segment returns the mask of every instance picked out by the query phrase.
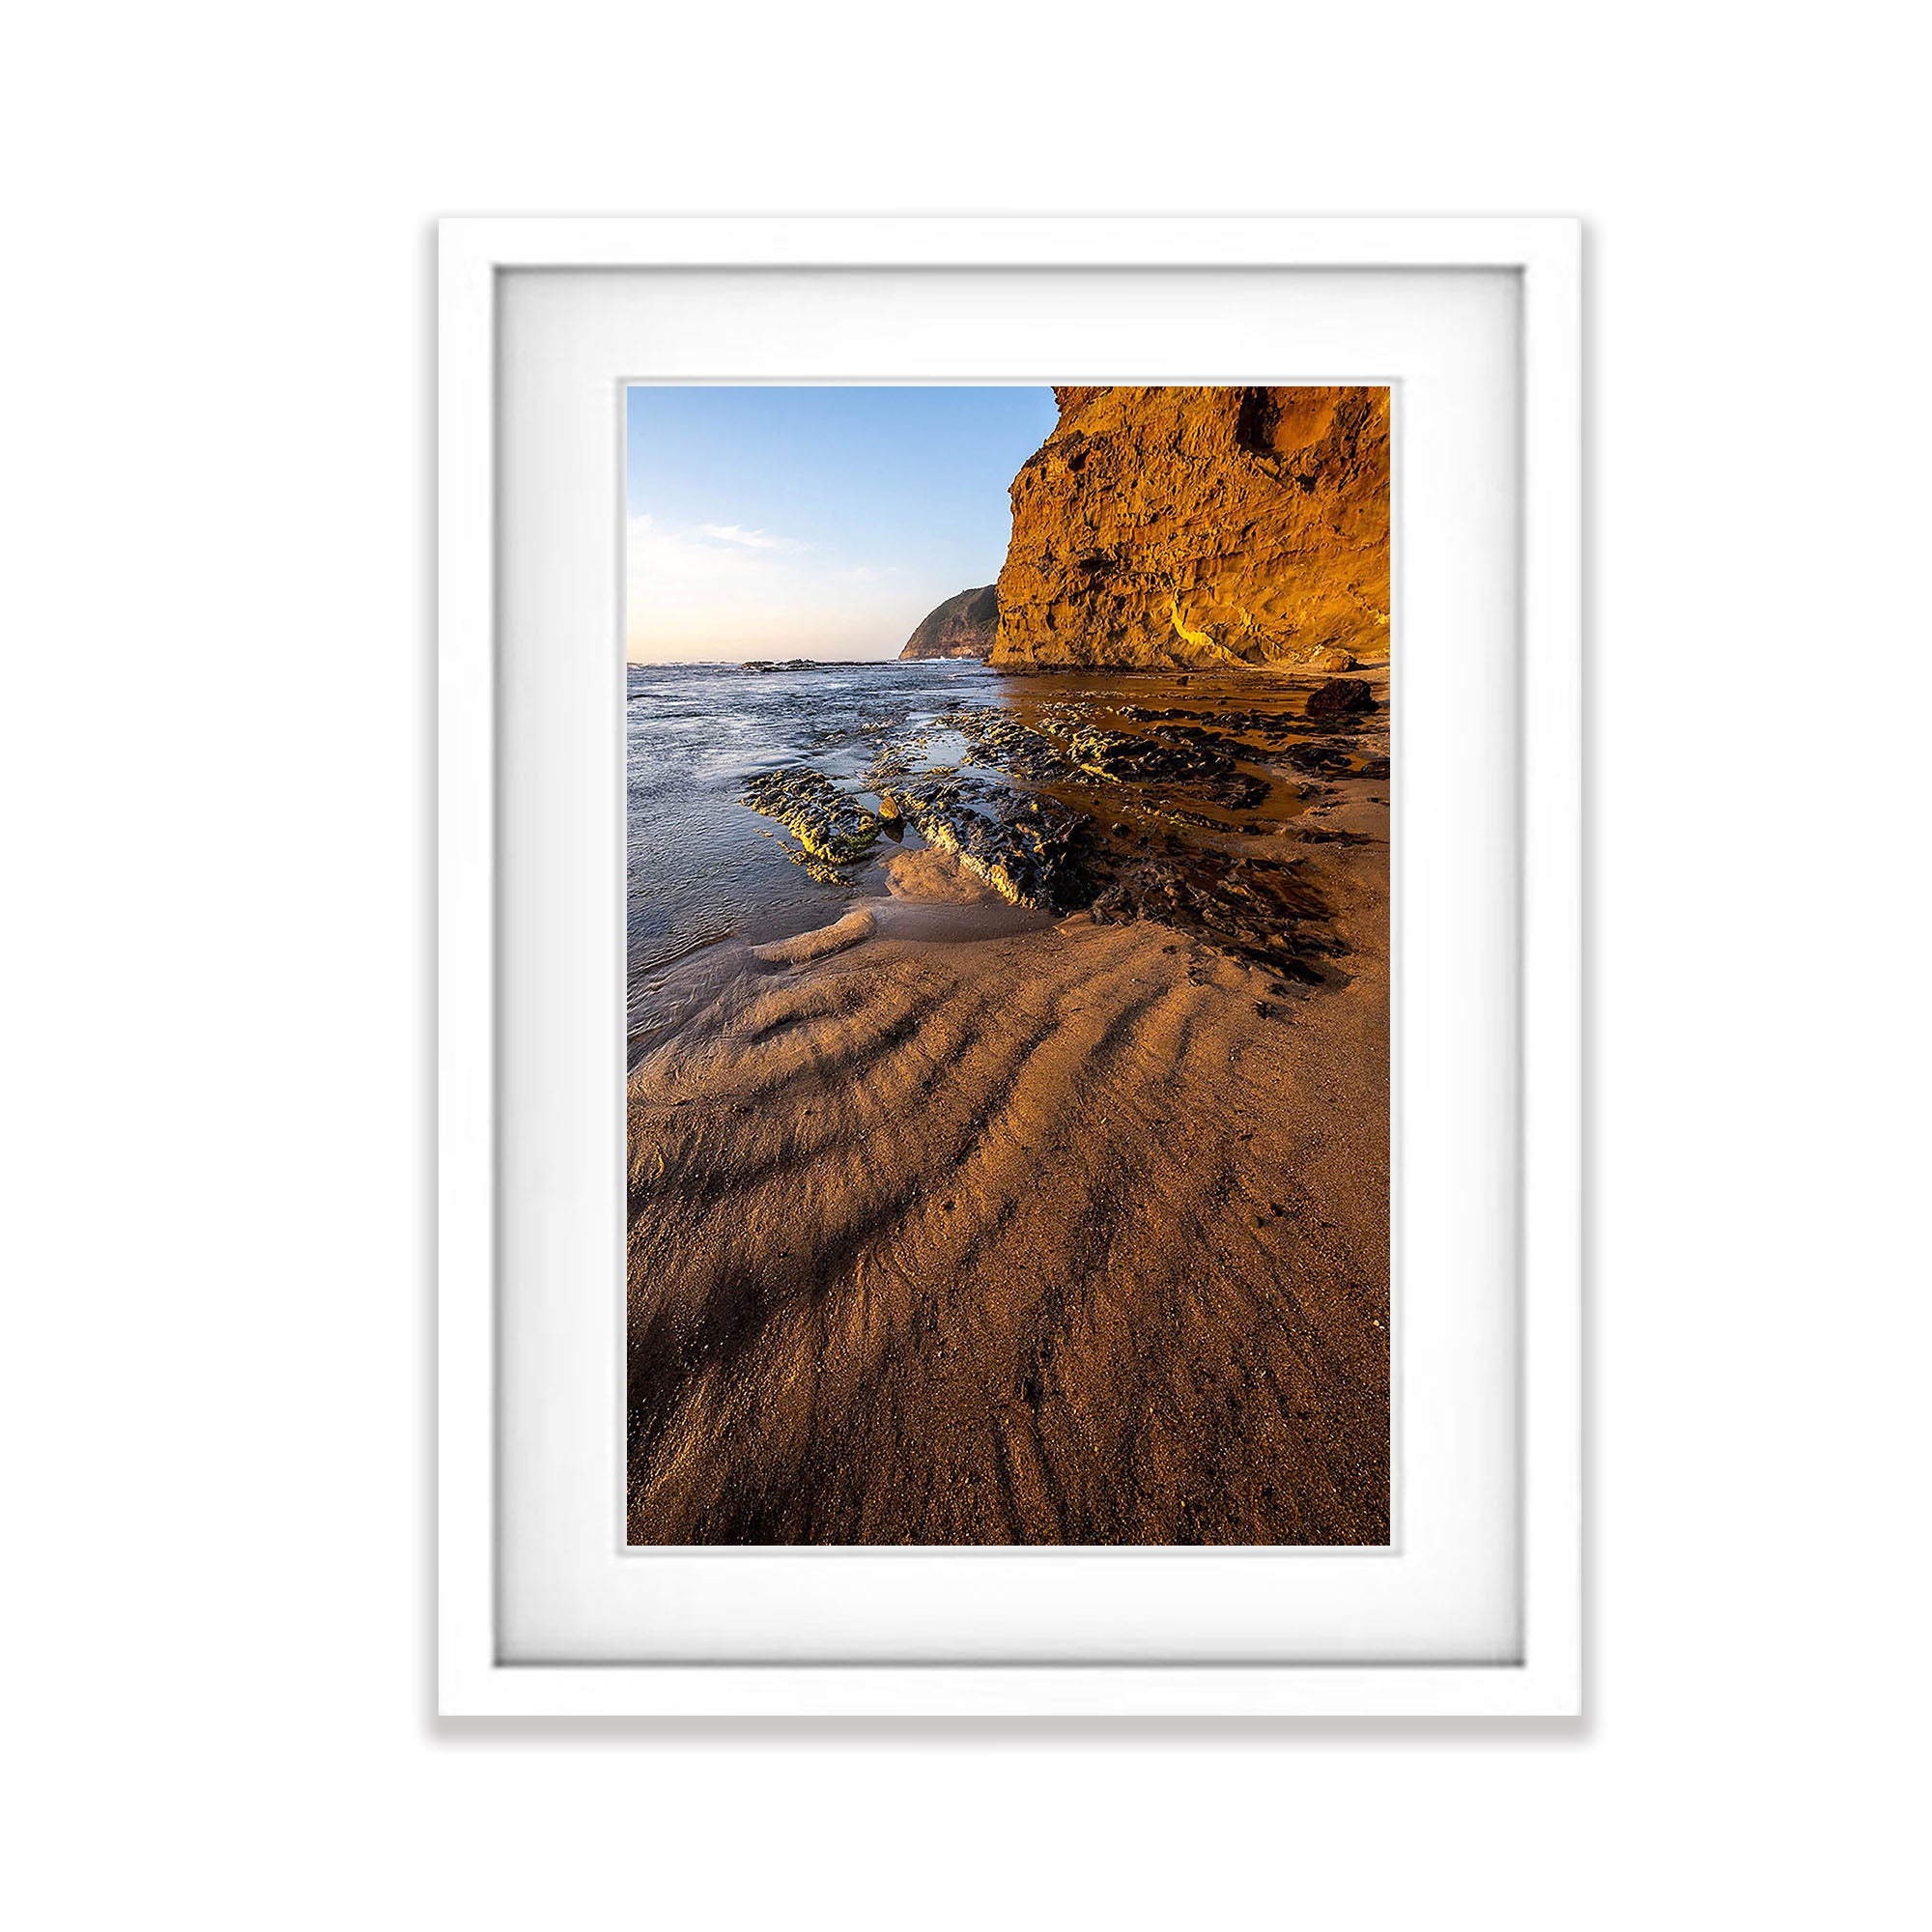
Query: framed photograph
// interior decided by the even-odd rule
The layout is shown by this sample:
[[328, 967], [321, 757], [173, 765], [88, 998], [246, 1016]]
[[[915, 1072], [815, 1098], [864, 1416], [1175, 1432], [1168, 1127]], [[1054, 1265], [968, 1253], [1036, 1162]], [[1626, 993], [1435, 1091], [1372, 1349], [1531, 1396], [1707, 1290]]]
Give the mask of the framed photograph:
[[454, 219], [441, 227], [440, 1702], [445, 1715], [1574, 1715], [1581, 1709], [1579, 234], [1546, 220]]

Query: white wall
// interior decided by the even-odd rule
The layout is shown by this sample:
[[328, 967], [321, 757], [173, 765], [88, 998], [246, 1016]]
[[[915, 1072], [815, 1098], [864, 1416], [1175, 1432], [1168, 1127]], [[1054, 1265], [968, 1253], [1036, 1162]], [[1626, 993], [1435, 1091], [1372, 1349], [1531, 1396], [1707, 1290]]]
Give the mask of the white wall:
[[[953, 8], [346, 5], [310, 13], [187, 1], [34, 11], [10, 73], [4, 427], [9, 562], [0, 797], [6, 845], [7, 1339], [0, 1402], [11, 1552], [7, 1743], [25, 1790], [4, 1880], [21, 1924], [373, 1925], [1243, 1923], [1267, 1917], [1352, 1926], [1906, 1923], [1923, 1690], [1924, 1041], [1923, 230], [1905, 189], [1921, 108], [1899, 9], [1849, 3], [1820, 14], [1708, 7]], [[428, 225], [438, 213], [1581, 213], [1592, 220], [1596, 803], [1595, 1715], [1581, 1729], [439, 1729], [426, 1718]]]

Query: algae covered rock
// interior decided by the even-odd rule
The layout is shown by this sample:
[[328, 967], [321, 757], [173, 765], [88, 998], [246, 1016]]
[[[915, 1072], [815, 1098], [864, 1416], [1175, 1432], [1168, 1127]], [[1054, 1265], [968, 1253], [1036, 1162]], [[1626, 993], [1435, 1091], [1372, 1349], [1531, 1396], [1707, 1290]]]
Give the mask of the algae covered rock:
[[937, 775], [902, 786], [895, 792], [895, 804], [927, 843], [954, 856], [965, 871], [1014, 904], [1056, 912], [1080, 902], [1091, 892], [1077, 855], [1087, 819], [1046, 796], [951, 775]]
[[761, 774], [748, 781], [741, 801], [753, 810], [775, 818], [790, 831], [812, 859], [831, 866], [847, 865], [861, 858], [875, 841], [880, 829], [877, 817], [841, 792], [824, 775], [806, 767], [791, 767]]

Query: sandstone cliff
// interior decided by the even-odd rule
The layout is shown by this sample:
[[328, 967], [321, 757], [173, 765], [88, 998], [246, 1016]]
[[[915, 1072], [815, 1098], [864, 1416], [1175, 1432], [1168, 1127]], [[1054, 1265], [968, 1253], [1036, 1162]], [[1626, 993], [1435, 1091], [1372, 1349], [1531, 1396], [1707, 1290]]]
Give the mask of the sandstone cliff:
[[923, 620], [900, 653], [900, 660], [987, 658], [993, 649], [1000, 610], [994, 585], [988, 585], [959, 593], [941, 604]]
[[997, 587], [998, 632], [992, 662], [1005, 665], [1251, 666], [1313, 664], [1327, 670], [1386, 657], [1389, 603], [1389, 393], [1384, 387], [1057, 387], [1061, 420], [1011, 485], [1012, 539]]

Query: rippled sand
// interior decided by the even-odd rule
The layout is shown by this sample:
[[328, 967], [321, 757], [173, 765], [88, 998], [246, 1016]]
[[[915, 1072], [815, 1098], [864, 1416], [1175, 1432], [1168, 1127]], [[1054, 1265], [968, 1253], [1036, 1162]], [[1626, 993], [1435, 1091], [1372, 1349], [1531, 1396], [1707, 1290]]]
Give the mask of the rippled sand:
[[[895, 862], [893, 898], [867, 901], [819, 932], [766, 947], [718, 947], [665, 980], [631, 1080], [630, 1539], [633, 1543], [1382, 1544], [1388, 1535], [1386, 843], [1366, 846], [1320, 845], [1312, 862], [1348, 942], [1346, 985], [1280, 996], [1264, 975], [1152, 923], [1109, 926], [992, 906], [936, 852]], [[1386, 834], [1386, 813], [1353, 785], [1330, 822]]]

